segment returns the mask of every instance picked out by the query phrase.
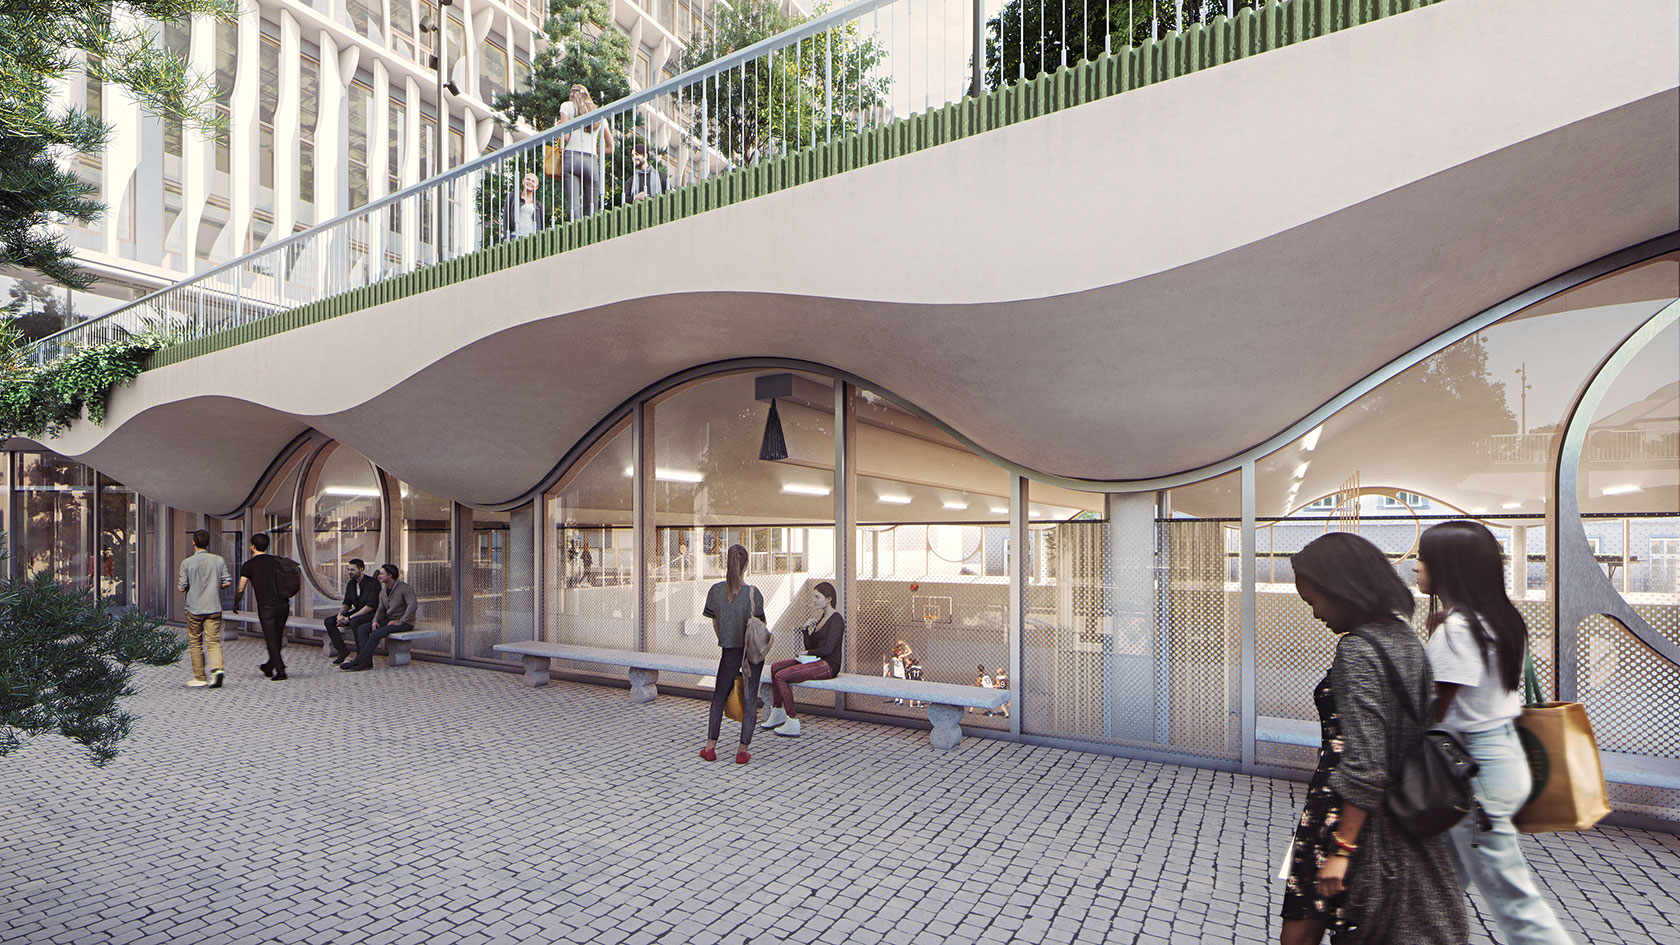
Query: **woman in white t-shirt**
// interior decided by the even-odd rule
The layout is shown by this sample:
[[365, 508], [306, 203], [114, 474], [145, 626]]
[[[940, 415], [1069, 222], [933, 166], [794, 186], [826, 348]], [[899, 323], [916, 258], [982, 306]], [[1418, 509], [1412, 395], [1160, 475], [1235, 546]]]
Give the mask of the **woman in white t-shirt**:
[[1492, 831], [1478, 831], [1475, 817], [1466, 817], [1450, 831], [1451, 848], [1461, 881], [1475, 883], [1495, 915], [1508, 945], [1569, 945], [1571, 941], [1537, 887], [1522, 852], [1512, 819], [1532, 790], [1530, 769], [1513, 723], [1523, 709], [1520, 693], [1526, 649], [1527, 625], [1506, 594], [1502, 551], [1492, 533], [1477, 521], [1457, 520], [1437, 524], [1423, 533], [1415, 570], [1418, 588], [1439, 603], [1428, 618], [1432, 633], [1425, 648], [1436, 685], [1436, 710], [1439, 726], [1458, 733], [1481, 768], [1474, 781], [1476, 795], [1492, 822]]
[[[562, 147], [562, 170], [570, 220], [575, 220], [599, 210], [603, 183], [599, 164], [601, 156], [613, 154], [613, 140], [610, 128], [606, 122], [597, 122], [565, 135]], [[597, 107], [587, 89], [581, 85], [572, 85], [567, 102], [561, 105], [560, 122], [564, 123], [594, 111]]]

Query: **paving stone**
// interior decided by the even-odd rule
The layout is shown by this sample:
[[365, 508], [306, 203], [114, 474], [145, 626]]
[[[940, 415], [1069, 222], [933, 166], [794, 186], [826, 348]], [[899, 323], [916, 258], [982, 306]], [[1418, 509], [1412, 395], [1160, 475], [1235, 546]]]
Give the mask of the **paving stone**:
[[[759, 738], [748, 767], [699, 761], [705, 704], [675, 697], [630, 707], [619, 690], [565, 682], [532, 691], [516, 675], [427, 663], [354, 675], [338, 673], [312, 648], [297, 648], [284, 685], [257, 676], [261, 645], [246, 639], [229, 644], [230, 682], [217, 692], [181, 688], [179, 668], [138, 670], [134, 730], [114, 764], [94, 769], [69, 745], [45, 738], [8, 757], [0, 770], [0, 935], [5, 945], [148, 945], [202, 940], [235, 945], [569, 942], [608, 945], [873, 945], [1010, 945], [1191, 942], [1267, 945], [1276, 940], [1280, 889], [1271, 874], [1301, 806], [1301, 784], [980, 739], [951, 754], [932, 750], [917, 732], [813, 716], [800, 740]], [[1524, 849], [1567, 927], [1592, 945], [1680, 945], [1680, 836], [1604, 826], [1591, 832], [1524, 837]], [[1499, 941], [1483, 901], [1471, 896], [1473, 945]]]

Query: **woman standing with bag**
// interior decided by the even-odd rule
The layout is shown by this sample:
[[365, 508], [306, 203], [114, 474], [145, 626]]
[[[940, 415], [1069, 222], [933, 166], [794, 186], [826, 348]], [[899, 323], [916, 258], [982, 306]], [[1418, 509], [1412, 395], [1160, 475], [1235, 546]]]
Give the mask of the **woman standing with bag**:
[[[1399, 773], [1401, 760], [1421, 738], [1428, 705], [1408, 707], [1400, 701], [1403, 692], [1428, 700], [1428, 666], [1421, 642], [1406, 621], [1415, 606], [1412, 595], [1387, 557], [1369, 541], [1349, 533], [1329, 533], [1291, 557], [1299, 595], [1339, 638], [1331, 669], [1313, 693], [1324, 736], [1319, 758], [1289, 853], [1280, 938], [1281, 945], [1317, 945], [1329, 929], [1337, 944], [1462, 945], [1469, 937], [1463, 896], [1455, 884], [1445, 837], [1416, 840], [1385, 810], [1384, 795]], [[1400, 675], [1403, 690], [1391, 683], [1383, 655]]]
[[[709, 590], [702, 616], [711, 618], [721, 652], [709, 714], [707, 741], [700, 755], [706, 761], [716, 761], [716, 747], [725, 707], [741, 673], [746, 643], [747, 621], [754, 617], [765, 620], [763, 595], [754, 587], [743, 582], [749, 556], [743, 545], [730, 545], [726, 555], [726, 579], [713, 585]], [[736, 764], [745, 764], [750, 760], [749, 748], [757, 718], [757, 694], [762, 663], [752, 667], [744, 689], [744, 702]]]
[[1521, 850], [1512, 818], [1528, 798], [1532, 786], [1530, 769], [1513, 722], [1522, 711], [1521, 688], [1527, 641], [1526, 623], [1506, 594], [1502, 550], [1493, 534], [1478, 522], [1463, 520], [1440, 523], [1423, 532], [1415, 571], [1418, 588], [1440, 604], [1428, 619], [1432, 634], [1426, 646], [1436, 686], [1436, 718], [1440, 727], [1458, 734], [1480, 768], [1474, 779], [1475, 795], [1492, 822], [1491, 830], [1481, 831], [1469, 816], [1448, 832], [1458, 877], [1466, 887], [1473, 881], [1495, 916], [1508, 945], [1573, 945], [1550, 906], [1541, 896]]
[[[575, 220], [599, 210], [603, 184], [599, 163], [600, 156], [613, 154], [613, 140], [611, 130], [605, 122], [597, 122], [566, 135], [562, 149], [562, 170], [570, 220]], [[559, 122], [563, 123], [593, 112], [597, 107], [588, 90], [579, 83], [571, 86], [568, 101], [561, 105]]]

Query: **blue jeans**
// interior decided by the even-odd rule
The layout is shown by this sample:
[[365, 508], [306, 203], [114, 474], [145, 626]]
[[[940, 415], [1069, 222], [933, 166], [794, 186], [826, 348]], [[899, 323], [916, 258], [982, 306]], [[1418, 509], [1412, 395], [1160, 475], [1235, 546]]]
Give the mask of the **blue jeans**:
[[1507, 723], [1497, 728], [1461, 736], [1480, 768], [1475, 780], [1475, 794], [1492, 822], [1492, 831], [1477, 831], [1474, 816], [1468, 816], [1450, 831], [1451, 849], [1460, 880], [1467, 888], [1473, 881], [1497, 920], [1507, 945], [1573, 945], [1572, 940], [1560, 925], [1551, 907], [1541, 896], [1519, 844], [1519, 835], [1511, 819], [1526, 801], [1531, 789], [1531, 774], [1513, 723]]

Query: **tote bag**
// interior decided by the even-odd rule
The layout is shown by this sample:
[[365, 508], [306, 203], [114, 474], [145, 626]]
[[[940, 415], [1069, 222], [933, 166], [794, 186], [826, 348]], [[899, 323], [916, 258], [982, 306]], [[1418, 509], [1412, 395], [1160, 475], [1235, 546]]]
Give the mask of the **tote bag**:
[[744, 710], [744, 690], [743, 679], [739, 676], [735, 677], [724, 711], [728, 719], [739, 722], [743, 720]]
[[1525, 706], [1515, 724], [1531, 769], [1533, 786], [1529, 800], [1516, 814], [1513, 822], [1522, 833], [1588, 830], [1610, 812], [1598, 745], [1583, 704], [1576, 702], [1545, 702], [1531, 658], [1525, 668]]

